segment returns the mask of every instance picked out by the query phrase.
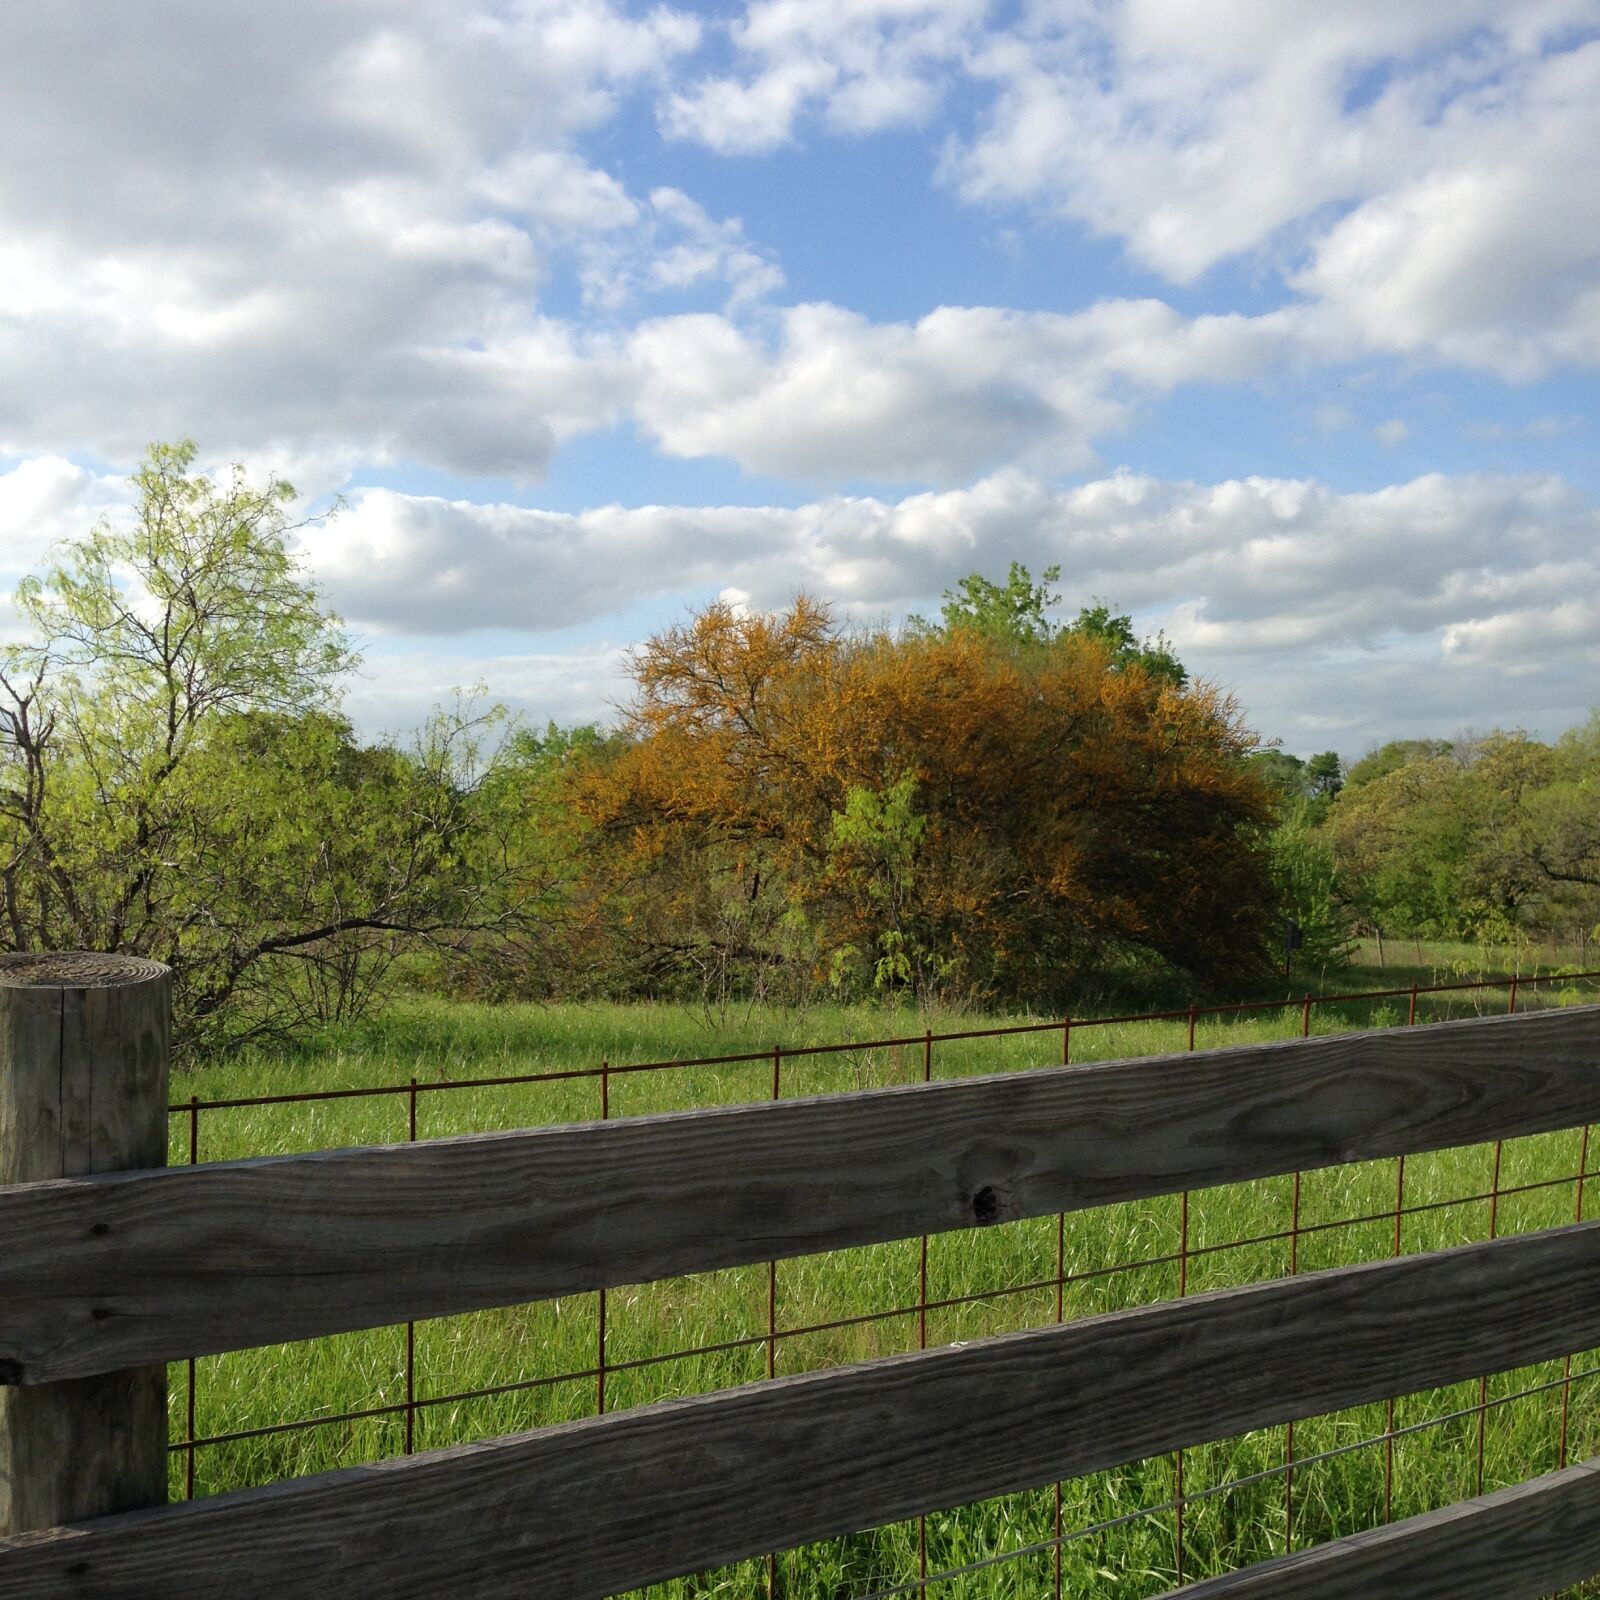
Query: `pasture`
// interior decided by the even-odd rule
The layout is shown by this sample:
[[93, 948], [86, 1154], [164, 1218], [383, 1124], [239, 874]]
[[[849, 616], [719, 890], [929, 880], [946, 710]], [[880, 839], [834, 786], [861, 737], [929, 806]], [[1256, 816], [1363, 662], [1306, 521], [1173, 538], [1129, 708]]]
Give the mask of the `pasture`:
[[[943, 1236], [627, 1288], [590, 1295], [197, 1360], [191, 1397], [184, 1367], [172, 1368], [172, 1439], [220, 1440], [172, 1453], [172, 1493], [200, 1495], [577, 1418], [650, 1401], [1282, 1276], [1554, 1226], [1578, 1215], [1587, 1139], [1579, 1129], [1482, 1147], [1324, 1171]], [[861, 1597], [958, 1570], [929, 1586], [938, 1595], [1020, 1596], [1054, 1589], [1079, 1596], [1156, 1594], [1179, 1578], [1193, 1579], [1379, 1522], [1430, 1508], [1600, 1452], [1599, 1353], [1532, 1368], [1275, 1429], [1042, 1490], [951, 1511], [663, 1587], [660, 1593]], [[1057, 1064], [1063, 1029], [932, 1043], [916, 1036], [1039, 1021], [820, 1007], [797, 1013], [755, 1009], [716, 1020], [676, 1006], [480, 1007], [413, 997], [365, 1024], [291, 1053], [261, 1053], [174, 1075], [176, 1103], [390, 1087], [384, 1095], [178, 1111], [171, 1120], [173, 1163], [406, 1139], [478, 1132], [767, 1099], [788, 1097]], [[1068, 1045], [1074, 1063], [1186, 1051], [1191, 1020], [1107, 1024], [1075, 1018]], [[1389, 945], [1385, 969], [1340, 974], [1332, 987], [1348, 991], [1452, 977], [1456, 953]], [[1196, 1048], [1301, 1034], [1307, 1013], [1293, 1003], [1276, 1012], [1193, 1019]], [[1314, 1005], [1312, 1033], [1406, 1023], [1410, 999]], [[1418, 997], [1417, 1022], [1506, 1009], [1505, 989]], [[1521, 1006], [1592, 999], [1592, 985], [1553, 983], [1522, 991]], [[624, 1072], [626, 1064], [748, 1053], [754, 1062]], [[906, 1042], [809, 1056], [803, 1049], [868, 1036]], [[580, 1072], [527, 1084], [444, 1087], [465, 1080]]]

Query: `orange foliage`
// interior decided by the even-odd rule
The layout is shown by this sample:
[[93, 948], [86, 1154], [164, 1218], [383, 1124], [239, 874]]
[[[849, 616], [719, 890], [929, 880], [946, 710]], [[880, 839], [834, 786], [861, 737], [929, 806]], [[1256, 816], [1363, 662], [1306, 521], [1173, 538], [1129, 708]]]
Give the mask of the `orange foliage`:
[[830, 970], [1042, 1006], [1071, 995], [1076, 977], [1136, 951], [1155, 956], [1208, 982], [1259, 970], [1271, 897], [1259, 836], [1269, 819], [1269, 795], [1241, 759], [1252, 744], [1232, 701], [1205, 684], [1177, 687], [1134, 666], [1115, 667], [1103, 645], [1075, 636], [1020, 650], [969, 632], [840, 636], [819, 604], [802, 597], [783, 615], [743, 615], [720, 603], [641, 647], [633, 662], [639, 692], [621, 753], [586, 774], [577, 801], [595, 826], [617, 910], [658, 975], [705, 960], [710, 949], [755, 971], [802, 963], [808, 983]]

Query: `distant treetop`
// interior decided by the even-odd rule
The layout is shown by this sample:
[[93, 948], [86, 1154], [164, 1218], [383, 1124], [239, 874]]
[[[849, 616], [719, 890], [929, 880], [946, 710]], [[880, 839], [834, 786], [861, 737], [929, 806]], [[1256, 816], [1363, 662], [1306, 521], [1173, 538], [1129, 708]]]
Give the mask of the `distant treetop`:
[[1047, 566], [1036, 585], [1027, 566], [1013, 560], [1003, 585], [974, 572], [961, 579], [953, 590], [944, 591], [940, 625], [935, 626], [916, 616], [910, 620], [913, 629], [950, 635], [965, 631], [1020, 648], [1042, 647], [1069, 637], [1093, 640], [1106, 649], [1115, 668], [1138, 666], [1151, 676], [1182, 687], [1189, 675], [1162, 634], [1142, 641], [1136, 636], [1130, 615], [1114, 613], [1103, 600], [1081, 608], [1073, 622], [1053, 623], [1047, 614], [1059, 605], [1061, 597], [1049, 587], [1060, 579], [1060, 565]]
[[1350, 766], [1346, 774], [1348, 787], [1357, 788], [1381, 778], [1415, 761], [1427, 760], [1454, 753], [1453, 742], [1443, 739], [1402, 739], [1388, 742], [1378, 749], [1372, 751]]

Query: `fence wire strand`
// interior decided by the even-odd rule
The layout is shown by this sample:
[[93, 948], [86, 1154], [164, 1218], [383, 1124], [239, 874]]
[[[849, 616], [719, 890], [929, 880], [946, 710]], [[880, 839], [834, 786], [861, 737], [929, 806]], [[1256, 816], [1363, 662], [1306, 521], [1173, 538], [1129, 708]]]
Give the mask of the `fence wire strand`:
[[[571, 1383], [593, 1383], [595, 1415], [607, 1411], [609, 1379], [679, 1361], [764, 1349], [766, 1377], [777, 1376], [781, 1346], [807, 1336], [915, 1318], [916, 1349], [929, 1349], [929, 1314], [1053, 1291], [1055, 1323], [1067, 1321], [1067, 1288], [1153, 1268], [1176, 1268], [1178, 1296], [1189, 1292], [1191, 1268], [1198, 1262], [1252, 1247], [1287, 1245], [1290, 1276], [1298, 1273], [1305, 1239], [1370, 1224], [1392, 1223], [1391, 1255], [1402, 1254], [1404, 1220], [1466, 1204], [1488, 1203], [1490, 1239], [1498, 1236], [1501, 1204], [1513, 1197], [1574, 1185], [1574, 1220], [1583, 1221], [1590, 1157], [1590, 1128], [1584, 1127], [1576, 1171], [1553, 1178], [1502, 1185], [1503, 1141], [1494, 1143], [1489, 1188], [1480, 1192], [1407, 1204], [1406, 1156], [1396, 1158], [1393, 1207], [1320, 1221], [1303, 1221], [1301, 1173], [1293, 1173], [1289, 1227], [1206, 1244], [1191, 1238], [1189, 1193], [1180, 1195], [1177, 1248], [1069, 1272], [1066, 1213], [1054, 1217], [1054, 1272], [1047, 1277], [942, 1296], [930, 1295], [929, 1238], [918, 1241], [917, 1294], [912, 1304], [782, 1326], [777, 1261], [766, 1263], [765, 1331], [617, 1360], [608, 1352], [608, 1291], [596, 1293], [595, 1364], [436, 1395], [418, 1394], [416, 1323], [405, 1323], [401, 1401], [203, 1434], [198, 1431], [196, 1362], [186, 1362], [184, 1384], [185, 1436], [168, 1447], [183, 1458], [184, 1498], [195, 1498], [196, 1455], [208, 1448], [391, 1417], [403, 1418], [403, 1453], [414, 1453], [419, 1414]], [[1476, 980], [1097, 1018], [1085, 1018], [799, 1047], [672, 1061], [624, 1064], [425, 1082], [206, 1100], [193, 1096], [169, 1108], [186, 1122], [188, 1164], [199, 1163], [201, 1115], [242, 1108], [405, 1096], [408, 1141], [418, 1140], [418, 1099], [425, 1094], [587, 1080], [597, 1084], [599, 1120], [610, 1119], [612, 1082], [617, 1076], [765, 1063], [771, 1071], [765, 1099], [781, 1100], [785, 1061], [857, 1051], [917, 1047], [924, 1084], [933, 1081], [936, 1044], [1047, 1033], [1059, 1033], [1061, 1066], [1071, 1066], [1074, 1036], [1085, 1028], [1156, 1022], [1185, 1023], [1187, 1050], [1195, 1051], [1200, 1020], [1299, 1009], [1300, 1037], [1310, 1037], [1314, 1007], [1403, 1000], [1407, 1026], [1417, 1022], [1419, 997], [1507, 989], [1507, 1012], [1516, 1012], [1520, 993], [1544, 983], [1593, 981], [1600, 972]], [[1151, 1517], [1172, 1516], [1174, 1567], [1180, 1586], [1185, 1580], [1185, 1512], [1191, 1507], [1268, 1479], [1283, 1485], [1283, 1548], [1294, 1549], [1296, 1472], [1379, 1444], [1383, 1447], [1382, 1517], [1394, 1519], [1396, 1441], [1458, 1420], [1477, 1419], [1475, 1486], [1484, 1489], [1486, 1415], [1514, 1400], [1560, 1391], [1559, 1466], [1567, 1465], [1574, 1388], [1600, 1372], [1600, 1366], [1576, 1370], [1569, 1355], [1559, 1378], [1495, 1398], [1482, 1378], [1476, 1404], [1440, 1417], [1396, 1428], [1395, 1399], [1387, 1400], [1382, 1433], [1310, 1455], [1296, 1455], [1294, 1423], [1287, 1424], [1282, 1465], [1186, 1493], [1184, 1451], [1174, 1452], [1171, 1498], [1097, 1523], [1066, 1529], [1064, 1484], [1054, 1483], [1050, 1538], [957, 1567], [930, 1572], [928, 1517], [917, 1518], [916, 1580], [857, 1596], [855, 1600], [888, 1600], [1032, 1555], [1052, 1555], [1054, 1600], [1063, 1595], [1063, 1551], [1073, 1543]], [[779, 1571], [776, 1554], [764, 1562], [767, 1600], [777, 1600]]]
[[[1192, 1506], [1283, 1475], [1287, 1468], [1279, 1466], [1252, 1473], [1182, 1496], [1177, 1496], [1071, 1530], [1062, 1536], [1035, 1542], [934, 1573], [925, 1579], [855, 1595], [851, 1600], [893, 1600], [899, 1596], [920, 1592], [934, 1584], [964, 1577], [1129, 1525], [1142, 1520]], [[1476, 1405], [1402, 1427], [1392, 1434], [1375, 1435], [1299, 1458], [1298, 1467], [1308, 1468], [1370, 1448], [1390, 1438], [1404, 1438], [1477, 1416], [1480, 1407]], [[1600, 1365], [1571, 1374], [1570, 1379], [1554, 1379], [1487, 1402], [1491, 1409], [1559, 1389], [1568, 1381], [1575, 1383], [1600, 1375]]]

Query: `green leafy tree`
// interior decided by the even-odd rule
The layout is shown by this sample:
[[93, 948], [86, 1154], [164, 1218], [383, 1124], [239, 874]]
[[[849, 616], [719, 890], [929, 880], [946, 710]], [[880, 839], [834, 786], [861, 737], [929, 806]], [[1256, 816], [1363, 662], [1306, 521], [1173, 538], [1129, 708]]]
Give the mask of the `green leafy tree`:
[[1530, 808], [1551, 777], [1552, 751], [1521, 733], [1496, 733], [1469, 743], [1458, 741], [1448, 753], [1429, 753], [1427, 744], [1413, 745], [1411, 757], [1376, 777], [1352, 777], [1334, 805], [1329, 822], [1347, 889], [1367, 926], [1452, 939], [1498, 938], [1538, 922], [1542, 881], [1527, 834]]
[[[875, 955], [871, 963], [871, 982], [875, 992], [892, 995], [909, 989], [926, 1003], [951, 975], [949, 963], [938, 959], [924, 930], [917, 926], [914, 886], [916, 863], [927, 833], [928, 819], [915, 809], [917, 777], [909, 770], [881, 788], [856, 783], [846, 790], [844, 809], [833, 811], [828, 846], [828, 868], [836, 884], [850, 900], [873, 908]], [[834, 952], [831, 976], [836, 987], [845, 987], [850, 969], [862, 959], [856, 945], [846, 944]]]
[[[17, 591], [29, 637], [4, 648], [0, 688], [0, 914], [13, 948], [78, 948], [146, 954], [174, 966], [180, 1038], [234, 1037], [318, 1010], [348, 1011], [388, 942], [501, 923], [517, 909], [488, 838], [485, 725], [471, 716], [444, 717], [414, 752], [360, 748], [336, 711], [341, 677], [355, 660], [337, 619], [327, 612], [288, 548], [293, 490], [279, 479], [257, 489], [237, 467], [222, 485], [193, 473], [194, 444], [155, 445], [135, 477], [134, 515], [125, 526], [102, 522]], [[333, 1000], [328, 985], [340, 960], [355, 974]]]
[[1354, 914], [1341, 885], [1337, 858], [1332, 839], [1314, 824], [1304, 806], [1270, 833], [1267, 846], [1282, 916], [1297, 923], [1303, 942], [1293, 959], [1302, 972], [1347, 966], [1353, 955]]
[[1301, 758], [1276, 748], [1265, 748], [1251, 753], [1247, 759], [1250, 769], [1271, 788], [1281, 808], [1294, 805], [1305, 800], [1309, 792], [1305, 762]]
[[32, 636], [4, 650], [0, 739], [8, 782], [0, 798], [0, 815], [9, 825], [10, 860], [3, 878], [6, 917], [14, 943], [152, 952], [170, 929], [167, 886], [184, 865], [197, 809], [210, 809], [211, 796], [197, 787], [194, 756], [211, 725], [254, 710], [296, 716], [329, 707], [338, 677], [354, 661], [336, 619], [325, 613], [286, 550], [291, 486], [278, 480], [256, 490], [239, 469], [222, 489], [190, 473], [194, 444], [154, 446], [135, 477], [136, 515], [130, 527], [104, 522], [65, 549], [43, 576], [26, 578], [17, 589], [17, 607]]
[[1162, 634], [1141, 641], [1135, 636], [1130, 616], [1112, 613], [1105, 603], [1097, 601], [1094, 605], [1081, 609], [1076, 619], [1061, 630], [1062, 635], [1093, 640], [1108, 649], [1114, 668], [1138, 667], [1153, 679], [1181, 687], [1187, 682], [1187, 672]]
[[1068, 636], [1092, 641], [1105, 650], [1114, 670], [1137, 666], [1154, 679], [1182, 687], [1188, 674], [1162, 634], [1140, 641], [1128, 615], [1115, 613], [1101, 600], [1081, 609], [1070, 623], [1053, 623], [1048, 615], [1060, 605], [1061, 596], [1049, 587], [1060, 579], [1060, 565], [1047, 566], [1037, 584], [1026, 565], [1012, 561], [1005, 583], [998, 583], [978, 573], [969, 574], [944, 593], [940, 628], [934, 629], [921, 618], [910, 619], [913, 632], [974, 633], [998, 645], [1036, 651]]
[[1293, 822], [1302, 827], [1310, 827], [1325, 821], [1333, 801], [1343, 784], [1343, 769], [1339, 757], [1333, 752], [1320, 753], [1306, 760], [1276, 748], [1268, 747], [1251, 753], [1247, 764], [1254, 773], [1268, 784], [1276, 798], [1280, 826]]
[[1600, 889], [1600, 711], [1596, 711], [1585, 725], [1564, 735], [1555, 748], [1550, 782], [1529, 800], [1525, 822], [1524, 849], [1547, 882], [1575, 889]]
[[1454, 747], [1451, 741], [1440, 739], [1408, 739], [1391, 741], [1378, 748], [1371, 750], [1361, 759], [1350, 766], [1345, 774], [1345, 784], [1353, 789], [1382, 778], [1410, 764], [1452, 754]]
[[1061, 569], [1056, 564], [1046, 568], [1039, 583], [1035, 585], [1027, 567], [1013, 560], [1005, 584], [998, 584], [974, 572], [960, 580], [954, 591], [946, 590], [941, 615], [944, 632], [971, 631], [998, 643], [1028, 646], [1049, 644], [1060, 630], [1045, 614], [1059, 604], [1060, 596], [1051, 592], [1049, 585], [1059, 579]]
[[1535, 873], [1537, 927], [1564, 939], [1575, 936], [1581, 949], [1600, 934], [1600, 714], [1597, 710], [1584, 725], [1561, 736], [1551, 752], [1548, 782], [1529, 788], [1523, 797], [1518, 822], [1517, 854]]
[[1328, 751], [1313, 755], [1305, 765], [1305, 775], [1308, 791], [1315, 799], [1332, 800], [1343, 788], [1345, 780], [1343, 763], [1336, 752]]

